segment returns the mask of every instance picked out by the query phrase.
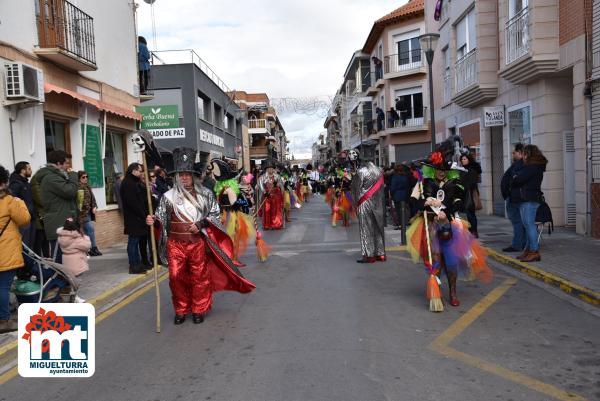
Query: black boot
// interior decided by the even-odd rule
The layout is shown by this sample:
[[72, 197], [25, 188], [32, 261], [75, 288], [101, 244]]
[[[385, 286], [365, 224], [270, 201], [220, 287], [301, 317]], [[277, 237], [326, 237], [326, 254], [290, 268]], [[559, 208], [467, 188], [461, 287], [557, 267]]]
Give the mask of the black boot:
[[145, 274], [146, 271], [145, 266], [141, 265], [142, 264], [138, 264], [136, 265], [130, 265], [129, 268], [129, 274]]
[[458, 306], [461, 304], [460, 303], [457, 297], [456, 292], [457, 273], [450, 272], [446, 272], [447, 275], [449, 287], [449, 297], [450, 305], [454, 306]]
[[195, 313], [193, 313], [193, 323], [195, 324], [199, 324], [203, 322], [204, 320], [203, 314]]
[[175, 325], [179, 325], [185, 322], [186, 316], [184, 315], [178, 315], [176, 314], [174, 319], [174, 323]]
[[97, 247], [92, 247], [90, 250], [89, 255], [92, 256], [102, 256], [102, 254], [98, 249]]

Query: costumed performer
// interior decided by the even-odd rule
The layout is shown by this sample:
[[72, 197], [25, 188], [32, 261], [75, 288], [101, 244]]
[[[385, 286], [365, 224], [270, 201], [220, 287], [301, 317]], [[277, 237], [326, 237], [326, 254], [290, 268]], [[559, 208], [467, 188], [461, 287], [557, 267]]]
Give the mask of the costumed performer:
[[254, 289], [256, 285], [243, 277], [232, 260], [233, 254], [233, 245], [231, 239], [224, 230], [220, 222], [219, 207], [213, 192], [200, 184], [198, 172], [193, 169], [196, 151], [190, 148], [178, 148], [173, 150], [174, 171], [170, 174], [175, 174], [174, 187], [165, 193], [161, 199], [155, 216], [147, 216], [146, 223], [151, 226], [155, 226], [159, 231], [159, 249], [164, 261], [167, 260], [169, 271], [169, 282], [175, 314], [174, 323], [178, 325], [183, 323], [188, 313], [192, 312], [194, 324], [202, 323], [205, 314], [211, 309], [213, 292], [227, 290], [248, 293]]
[[257, 189], [259, 193], [259, 206], [258, 215], [262, 217], [264, 230], [275, 229], [279, 229], [283, 228], [283, 205], [284, 201], [283, 192], [283, 183], [280, 176], [275, 172], [274, 165], [271, 161], [267, 160], [263, 162], [267, 170], [258, 178], [257, 185]]

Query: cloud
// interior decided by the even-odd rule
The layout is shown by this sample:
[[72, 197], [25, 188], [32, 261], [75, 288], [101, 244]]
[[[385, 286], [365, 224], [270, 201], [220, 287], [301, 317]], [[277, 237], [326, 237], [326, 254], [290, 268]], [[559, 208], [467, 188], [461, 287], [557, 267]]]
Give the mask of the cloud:
[[[274, 0], [222, 0], [218, 2], [209, 2], [197, 0], [157, 0], [154, 4], [157, 48], [161, 50], [180, 49], [193, 49], [230, 88], [250, 92], [266, 92], [271, 98], [325, 96], [333, 96], [341, 84], [346, 67], [355, 50], [362, 48], [374, 21], [398, 7], [407, 1], [394, 3], [387, 0], [372, 0], [368, 2], [360, 0], [290, 0], [285, 2]], [[293, 135], [293, 149], [306, 155], [311, 152], [310, 147], [322, 130], [323, 119], [323, 112], [312, 115], [287, 115], [281, 119], [288, 135]], [[149, 46], [153, 49], [150, 6], [142, 1], [138, 10], [139, 33], [148, 39]]]

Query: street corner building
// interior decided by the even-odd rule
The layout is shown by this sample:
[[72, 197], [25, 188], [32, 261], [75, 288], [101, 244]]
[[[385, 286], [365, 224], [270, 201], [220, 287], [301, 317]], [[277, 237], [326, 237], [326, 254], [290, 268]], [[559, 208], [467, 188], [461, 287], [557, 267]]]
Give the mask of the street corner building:
[[139, 103], [137, 48], [134, 3], [117, 0], [96, 1], [80, 0], [76, 4], [63, 0], [0, 2], [0, 73], [3, 82], [1, 94], [0, 125], [0, 163], [11, 170], [17, 161], [29, 161], [34, 172], [46, 164], [48, 152], [61, 149], [72, 155], [72, 170], [87, 170], [89, 182], [98, 204], [96, 232], [99, 247], [105, 247], [124, 240], [121, 220], [113, 190], [116, 173], [123, 173], [130, 162], [138, 161], [133, 152], [130, 137], [141, 117], [134, 109]]

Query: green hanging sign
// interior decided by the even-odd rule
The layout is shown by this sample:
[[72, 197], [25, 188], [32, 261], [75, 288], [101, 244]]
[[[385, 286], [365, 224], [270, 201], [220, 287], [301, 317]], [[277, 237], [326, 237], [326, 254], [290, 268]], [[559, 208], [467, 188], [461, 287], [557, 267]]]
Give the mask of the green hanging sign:
[[149, 130], [158, 129], [179, 128], [179, 122], [178, 105], [155, 105], [153, 106], [140, 106], [136, 107], [136, 111], [142, 115], [142, 119], [141, 128]]
[[82, 139], [85, 144], [84, 169], [88, 175], [88, 183], [91, 188], [101, 188], [104, 184], [101, 135], [100, 128], [96, 126], [87, 125], [87, 133], [84, 133], [84, 124], [81, 125], [82, 135]]

